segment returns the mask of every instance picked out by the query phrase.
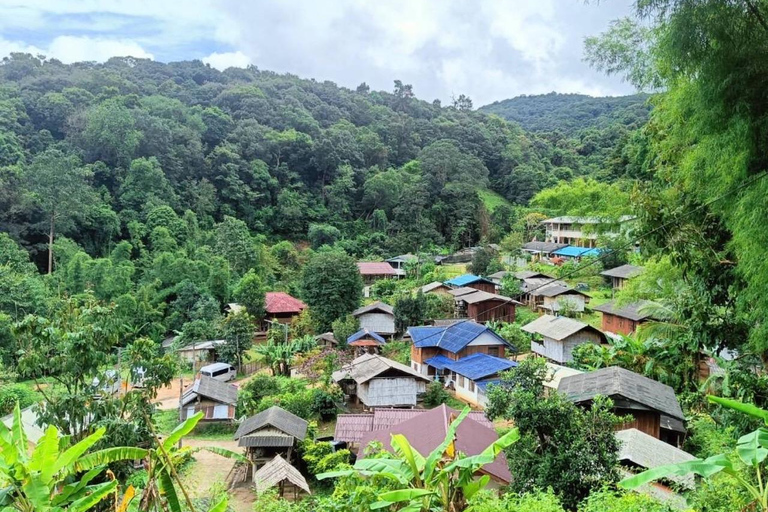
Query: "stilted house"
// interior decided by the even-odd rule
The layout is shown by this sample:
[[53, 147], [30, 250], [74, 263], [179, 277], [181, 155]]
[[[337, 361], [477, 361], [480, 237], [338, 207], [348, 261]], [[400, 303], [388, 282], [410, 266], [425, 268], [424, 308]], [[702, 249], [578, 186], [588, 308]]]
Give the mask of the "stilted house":
[[352, 312], [352, 316], [358, 319], [360, 328], [370, 331], [385, 337], [392, 337], [396, 333], [393, 307], [381, 301], [377, 301], [369, 305], [359, 308]]
[[182, 421], [199, 412], [205, 413], [201, 421], [216, 422], [230, 422], [234, 420], [238, 393], [238, 389], [235, 385], [220, 381], [201, 374], [190, 387], [183, 391], [180, 403], [180, 417]]
[[674, 446], [679, 446], [680, 441], [685, 432], [683, 413], [674, 391], [671, 387], [628, 370], [618, 367], [608, 367], [591, 372], [564, 378], [560, 381], [558, 390], [579, 405], [589, 406], [594, 398], [599, 395], [611, 398], [614, 403], [614, 413], [621, 415], [629, 415], [633, 418], [623, 425], [621, 429], [634, 428]]
[[521, 303], [509, 297], [493, 293], [477, 290], [472, 293], [463, 294], [455, 297], [455, 313], [457, 318], [468, 318], [480, 323], [491, 321], [513, 322], [515, 318], [516, 306], [521, 304]]
[[345, 394], [355, 399], [369, 409], [376, 407], [412, 407], [416, 405], [418, 396], [426, 391], [426, 386], [430, 379], [407, 366], [382, 356], [371, 354], [364, 354], [332, 374], [333, 380], [340, 385]]
[[281, 498], [291, 498], [295, 501], [303, 494], [311, 494], [309, 486], [303, 475], [293, 466], [279, 455], [277, 455], [255, 472], [253, 476], [253, 482], [257, 493], [261, 493], [270, 488], [276, 487]]
[[600, 273], [603, 276], [609, 279], [614, 290], [619, 290], [623, 288], [628, 280], [642, 273], [644, 269], [643, 267], [626, 264]]
[[244, 447], [246, 457], [251, 463], [253, 471], [257, 470], [278, 455], [290, 462], [293, 460], [298, 443], [306, 437], [308, 422], [276, 405], [242, 421], [233, 438], [238, 441], [238, 446]]
[[589, 325], [567, 317], [546, 315], [546, 314], [520, 328], [534, 336], [531, 345], [531, 351], [557, 363], [561, 364], [573, 361], [573, 349], [577, 346], [584, 343], [593, 343], [600, 344], [606, 341], [604, 333]]
[[371, 354], [376, 354], [380, 352], [382, 346], [386, 344], [386, 340], [375, 332], [372, 332], [365, 328], [360, 330], [348, 337], [347, 342], [349, 346], [355, 347], [356, 352], [359, 356], [366, 353]]

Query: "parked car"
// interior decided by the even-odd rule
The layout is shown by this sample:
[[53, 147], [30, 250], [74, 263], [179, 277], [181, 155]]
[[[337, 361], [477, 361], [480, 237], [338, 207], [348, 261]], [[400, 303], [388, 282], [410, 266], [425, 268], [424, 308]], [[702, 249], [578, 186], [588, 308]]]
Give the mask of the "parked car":
[[200, 370], [200, 374], [207, 376], [220, 381], [226, 382], [235, 378], [237, 373], [235, 367], [226, 363], [217, 362], [203, 367]]

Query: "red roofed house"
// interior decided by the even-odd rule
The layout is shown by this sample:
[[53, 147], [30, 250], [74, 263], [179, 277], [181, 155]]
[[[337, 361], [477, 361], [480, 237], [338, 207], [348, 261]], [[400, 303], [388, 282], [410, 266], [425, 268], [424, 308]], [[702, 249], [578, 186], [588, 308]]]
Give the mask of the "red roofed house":
[[[306, 304], [300, 300], [295, 298], [288, 294], [283, 292], [267, 292], [265, 295], [265, 320], [276, 321], [283, 324], [288, 324], [305, 309], [307, 308]], [[265, 321], [264, 329], [268, 329], [268, 322]]]
[[387, 262], [357, 262], [358, 269], [363, 280], [364, 288], [363, 290], [365, 298], [370, 296], [370, 286], [376, 281], [382, 279], [387, 279], [396, 278], [397, 274], [394, 268]]

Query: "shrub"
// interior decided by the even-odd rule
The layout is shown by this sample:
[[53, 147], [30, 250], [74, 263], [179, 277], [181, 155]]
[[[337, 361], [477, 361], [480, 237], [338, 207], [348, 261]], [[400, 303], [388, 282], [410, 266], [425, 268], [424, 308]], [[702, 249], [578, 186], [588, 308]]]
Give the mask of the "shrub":
[[451, 397], [440, 382], [433, 382], [428, 385], [423, 398], [424, 405], [428, 407], [434, 407], [448, 402]]
[[21, 384], [7, 384], [0, 387], [0, 415], [10, 414], [13, 410], [17, 401], [22, 409], [31, 405], [38, 400], [38, 396], [36, 392]]
[[318, 416], [322, 420], [328, 420], [334, 418], [338, 412], [337, 401], [338, 397], [324, 389], [314, 389], [312, 392], [312, 400], [311, 409], [313, 414]]
[[626, 493], [613, 491], [609, 489], [604, 489], [592, 493], [583, 501], [579, 507], [579, 512], [671, 512], [671, 510], [667, 505], [663, 504], [647, 495], [631, 492]]

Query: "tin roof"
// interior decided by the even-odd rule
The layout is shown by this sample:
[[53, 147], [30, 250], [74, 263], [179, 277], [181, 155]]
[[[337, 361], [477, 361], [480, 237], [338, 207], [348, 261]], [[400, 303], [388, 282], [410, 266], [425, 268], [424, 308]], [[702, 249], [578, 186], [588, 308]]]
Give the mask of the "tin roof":
[[300, 300], [295, 298], [288, 294], [283, 292], [267, 292], [265, 295], [265, 310], [268, 314], [289, 313], [299, 313], [307, 307], [305, 303]]
[[348, 344], [352, 344], [359, 341], [364, 340], [372, 341], [376, 344], [384, 344], [386, 343], [385, 339], [376, 333], [371, 331], [364, 327], [355, 333], [348, 337], [347, 342]]
[[599, 274], [608, 277], [613, 277], [627, 279], [635, 276], [643, 272], [644, 267], [626, 264], [602, 272]]
[[456, 354], [479, 336], [487, 332], [505, 345], [514, 349], [512, 345], [489, 328], [484, 325], [469, 321], [462, 321], [446, 326], [426, 326], [410, 327], [408, 330], [416, 348], [435, 347], [442, 348]]
[[452, 278], [445, 283], [452, 286], [463, 287], [474, 283], [483, 282], [487, 283], [494, 284], [493, 282], [485, 278], [471, 274], [465, 274]]
[[184, 390], [182, 397], [182, 404], [187, 404], [197, 396], [208, 398], [214, 401], [229, 405], [233, 405], [237, 403], [238, 389], [235, 385], [220, 381], [204, 375], [200, 375], [191, 386]]
[[356, 262], [361, 275], [370, 275], [374, 276], [378, 275], [393, 276], [397, 274], [394, 269], [389, 263], [383, 262]]
[[352, 312], [352, 316], [358, 316], [366, 313], [378, 311], [390, 315], [394, 315], [393, 307], [381, 301], [377, 301], [367, 306], [361, 307]]
[[539, 334], [545, 337], [561, 341], [583, 330], [590, 330], [599, 333], [602, 338], [606, 337], [601, 331], [589, 325], [567, 317], [547, 315], [542, 316], [531, 322], [521, 327], [522, 330], [533, 334]]
[[281, 432], [290, 436], [298, 440], [302, 440], [305, 438], [308, 425], [307, 421], [277, 406], [273, 406], [261, 412], [244, 420], [239, 427], [234, 435], [234, 439], [238, 440], [245, 436], [249, 436], [266, 427], [273, 427]]
[[348, 364], [344, 366], [339, 370], [333, 373], [332, 377], [334, 381], [338, 382], [345, 379], [352, 379], [359, 384], [364, 383], [384, 373], [388, 376], [392, 376], [397, 373], [403, 376], [409, 376], [422, 380], [429, 381], [429, 378], [419, 373], [410, 367], [379, 355], [373, 354], [365, 354], [356, 358]]

